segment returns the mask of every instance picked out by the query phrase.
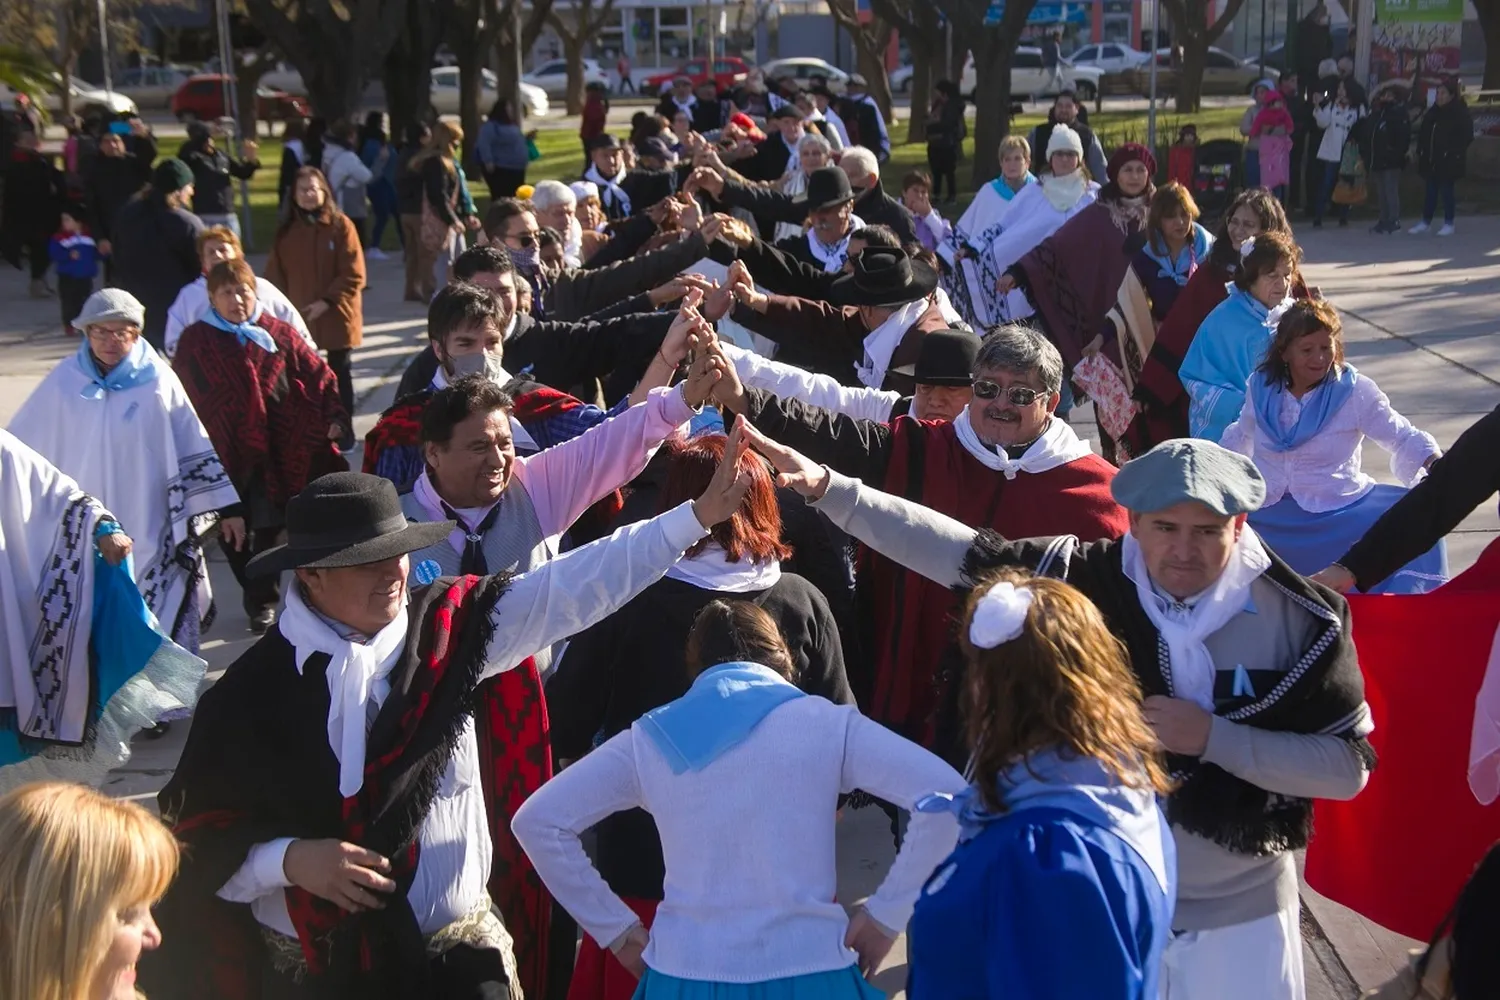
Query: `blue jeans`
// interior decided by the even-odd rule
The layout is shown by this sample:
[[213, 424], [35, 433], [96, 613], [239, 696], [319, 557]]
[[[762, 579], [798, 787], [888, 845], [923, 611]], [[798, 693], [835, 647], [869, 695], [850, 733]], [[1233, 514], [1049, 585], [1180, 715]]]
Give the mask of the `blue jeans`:
[[1453, 224], [1456, 215], [1455, 196], [1455, 181], [1429, 177], [1426, 181], [1426, 188], [1423, 215], [1423, 221], [1429, 224], [1433, 220], [1439, 197], [1441, 195], [1444, 213], [1444, 223]]
[[1258, 148], [1247, 148], [1244, 151], [1244, 187], [1248, 189], [1262, 186], [1260, 180], [1261, 174]]
[[[1326, 162], [1322, 163], [1324, 170], [1323, 178], [1319, 191], [1314, 214], [1315, 221], [1321, 221], [1330, 201], [1332, 192], [1337, 183], [1340, 165], [1338, 162]], [[1349, 205], [1336, 205], [1337, 217], [1342, 221], [1347, 221], [1350, 209]]]
[[205, 227], [222, 226], [226, 227], [238, 237], [243, 238], [239, 216], [233, 213], [223, 214], [206, 213], [198, 215]]
[[[399, 206], [394, 186], [383, 179], [366, 186], [374, 221], [370, 245], [379, 248], [387, 223], [399, 213]], [[399, 240], [404, 250], [404, 239], [398, 224], [396, 229]]]

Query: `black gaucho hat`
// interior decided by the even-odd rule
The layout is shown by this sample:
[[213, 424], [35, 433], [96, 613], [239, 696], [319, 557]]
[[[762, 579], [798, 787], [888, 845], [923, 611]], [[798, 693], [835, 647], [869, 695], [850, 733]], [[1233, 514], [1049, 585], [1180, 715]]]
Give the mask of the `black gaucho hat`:
[[248, 563], [247, 574], [257, 578], [296, 568], [342, 568], [383, 561], [427, 547], [445, 539], [455, 527], [455, 521], [413, 523], [407, 520], [392, 482], [383, 477], [355, 472], [338, 472], [319, 477], [286, 504], [287, 542], [257, 555]]
[[976, 359], [981, 345], [981, 338], [970, 330], [951, 328], [931, 331], [923, 336], [918, 357], [914, 365], [905, 365], [892, 369], [892, 373], [910, 376], [918, 384], [961, 387], [972, 384]]
[[817, 168], [808, 177], [805, 192], [792, 200], [809, 213], [838, 206], [855, 201], [855, 196], [847, 175], [842, 169], [836, 166]]
[[867, 247], [852, 259], [852, 272], [836, 279], [830, 287], [828, 299], [837, 305], [895, 307], [924, 298], [932, 293], [939, 281], [936, 269], [925, 263], [913, 260], [903, 250], [883, 247]]

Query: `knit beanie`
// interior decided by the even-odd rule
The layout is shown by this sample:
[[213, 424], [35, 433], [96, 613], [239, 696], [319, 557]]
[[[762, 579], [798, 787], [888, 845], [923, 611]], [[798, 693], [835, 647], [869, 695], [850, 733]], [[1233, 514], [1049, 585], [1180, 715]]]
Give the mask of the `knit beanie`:
[[1108, 180], [1115, 181], [1120, 169], [1129, 162], [1138, 161], [1144, 164], [1150, 176], [1154, 177], [1157, 170], [1157, 163], [1151, 151], [1139, 143], [1128, 142], [1121, 145], [1108, 160], [1106, 173]]
[[178, 158], [167, 158], [158, 163], [153, 170], [151, 182], [153, 188], [163, 195], [170, 194], [194, 184], [194, 176], [188, 165]]
[[1084, 154], [1082, 142], [1078, 133], [1066, 124], [1058, 123], [1053, 128], [1046, 149], [1046, 158], [1050, 159], [1054, 153], [1071, 151], [1081, 158]]
[[80, 314], [72, 321], [75, 328], [84, 329], [94, 324], [113, 321], [123, 321], [142, 328], [145, 320], [145, 308], [132, 294], [120, 288], [106, 288], [95, 292], [84, 302]]

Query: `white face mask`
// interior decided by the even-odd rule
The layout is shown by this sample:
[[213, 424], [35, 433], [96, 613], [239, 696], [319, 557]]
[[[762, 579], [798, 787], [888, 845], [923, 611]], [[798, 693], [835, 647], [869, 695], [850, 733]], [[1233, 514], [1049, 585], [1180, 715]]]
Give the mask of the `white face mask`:
[[471, 374], [482, 373], [492, 381], [501, 381], [504, 377], [502, 362], [502, 355], [486, 351], [477, 353], [451, 356], [444, 362], [444, 368], [453, 380]]

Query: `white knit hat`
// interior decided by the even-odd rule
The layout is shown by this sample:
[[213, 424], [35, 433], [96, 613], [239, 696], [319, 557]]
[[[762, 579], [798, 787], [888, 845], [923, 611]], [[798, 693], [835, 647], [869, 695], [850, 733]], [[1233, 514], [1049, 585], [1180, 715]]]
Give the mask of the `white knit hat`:
[[1081, 158], [1084, 153], [1082, 142], [1078, 133], [1066, 124], [1059, 123], [1054, 126], [1049, 139], [1046, 150], [1046, 158], [1050, 158], [1053, 153], [1071, 151]]
[[598, 185], [590, 181], [578, 181], [569, 184], [576, 198], [580, 203], [589, 199], [600, 200]]

